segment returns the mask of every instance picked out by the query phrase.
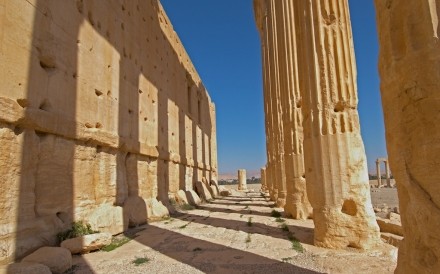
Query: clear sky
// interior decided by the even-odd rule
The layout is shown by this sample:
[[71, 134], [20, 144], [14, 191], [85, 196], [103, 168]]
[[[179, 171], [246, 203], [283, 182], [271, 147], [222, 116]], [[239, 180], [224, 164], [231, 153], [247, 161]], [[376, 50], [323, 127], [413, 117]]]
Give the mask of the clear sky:
[[[257, 170], [266, 164], [261, 57], [259, 36], [254, 21], [252, 0], [223, 0], [219, 1], [199, 0], [160, 0], [165, 10], [211, 96], [216, 105], [217, 122], [218, 159], [220, 173], [235, 173], [237, 169]], [[365, 144], [370, 171], [374, 170], [376, 158], [386, 156], [383, 117], [381, 106], [377, 65], [378, 47], [373, 1], [349, 0], [358, 69], [359, 107], [363, 140]]]

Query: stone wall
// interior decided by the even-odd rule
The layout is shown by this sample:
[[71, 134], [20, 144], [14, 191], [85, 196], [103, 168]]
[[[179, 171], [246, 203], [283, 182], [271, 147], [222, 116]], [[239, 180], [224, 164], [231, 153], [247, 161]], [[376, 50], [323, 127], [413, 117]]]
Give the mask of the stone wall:
[[132, 216], [134, 212], [143, 212], [150, 218], [164, 214], [160, 203], [167, 205], [179, 189], [192, 190], [196, 181], [217, 179], [217, 166], [215, 108], [210, 98], [163, 9], [157, 0], [109, 1], [104, 5], [99, 0], [75, 1], [43, 0], [28, 1], [0, 0], [0, 119], [0, 228], [0, 263], [18, 258], [42, 245], [54, 245], [56, 233], [66, 229], [73, 220], [85, 220], [101, 231], [121, 232], [134, 222]]

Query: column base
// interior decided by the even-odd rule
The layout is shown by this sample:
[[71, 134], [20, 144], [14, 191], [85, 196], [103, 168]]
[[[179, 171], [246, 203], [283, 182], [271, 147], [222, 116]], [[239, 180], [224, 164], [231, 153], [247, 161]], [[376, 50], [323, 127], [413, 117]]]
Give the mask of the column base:
[[374, 213], [370, 216], [359, 204], [355, 212], [349, 209], [345, 214], [342, 209], [337, 207], [318, 209], [314, 209], [313, 218], [315, 224], [314, 241], [315, 245], [321, 247], [333, 249], [342, 249], [347, 247], [351, 247], [366, 250], [372, 249], [378, 247], [382, 242], [380, 236], [380, 231], [375, 218]]

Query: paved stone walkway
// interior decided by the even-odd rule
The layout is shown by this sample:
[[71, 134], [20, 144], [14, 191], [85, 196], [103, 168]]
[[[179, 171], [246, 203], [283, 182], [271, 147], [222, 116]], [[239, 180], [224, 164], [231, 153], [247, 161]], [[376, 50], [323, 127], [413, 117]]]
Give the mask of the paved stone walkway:
[[[272, 210], [283, 211], [273, 208], [273, 203], [257, 192], [246, 193], [234, 191], [232, 196], [220, 198], [192, 210], [176, 212], [172, 218], [140, 227], [133, 240], [112, 252], [98, 252], [76, 257], [74, 261], [75, 267], [73, 273], [375, 273], [393, 273], [396, 264], [392, 257], [396, 255], [396, 248], [386, 245], [375, 251], [364, 253], [351, 249], [336, 251], [313, 247], [313, 220], [299, 221], [286, 218], [272, 218]], [[137, 266], [132, 262], [137, 258], [149, 258], [148, 262]]]

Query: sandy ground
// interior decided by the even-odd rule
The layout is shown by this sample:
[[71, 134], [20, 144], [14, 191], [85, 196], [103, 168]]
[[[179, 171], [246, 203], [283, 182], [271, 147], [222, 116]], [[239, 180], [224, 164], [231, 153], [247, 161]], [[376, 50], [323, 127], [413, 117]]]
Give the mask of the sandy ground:
[[[218, 199], [193, 210], [177, 212], [169, 219], [139, 227], [133, 240], [112, 252], [97, 252], [74, 257], [74, 270], [70, 273], [373, 273], [393, 273], [397, 249], [385, 244], [379, 249], [363, 253], [354, 249], [349, 249], [336, 251], [313, 247], [313, 220], [303, 221], [284, 219], [289, 231], [282, 230], [280, 226], [284, 223], [276, 222], [276, 218], [272, 217], [273, 203], [259, 194], [259, 185], [250, 185], [249, 188], [256, 191], [246, 193], [234, 191], [232, 196]], [[304, 249], [303, 253], [292, 249], [292, 242], [288, 239], [289, 233], [299, 240]], [[149, 258], [148, 262], [137, 266], [132, 262], [137, 258]]]

